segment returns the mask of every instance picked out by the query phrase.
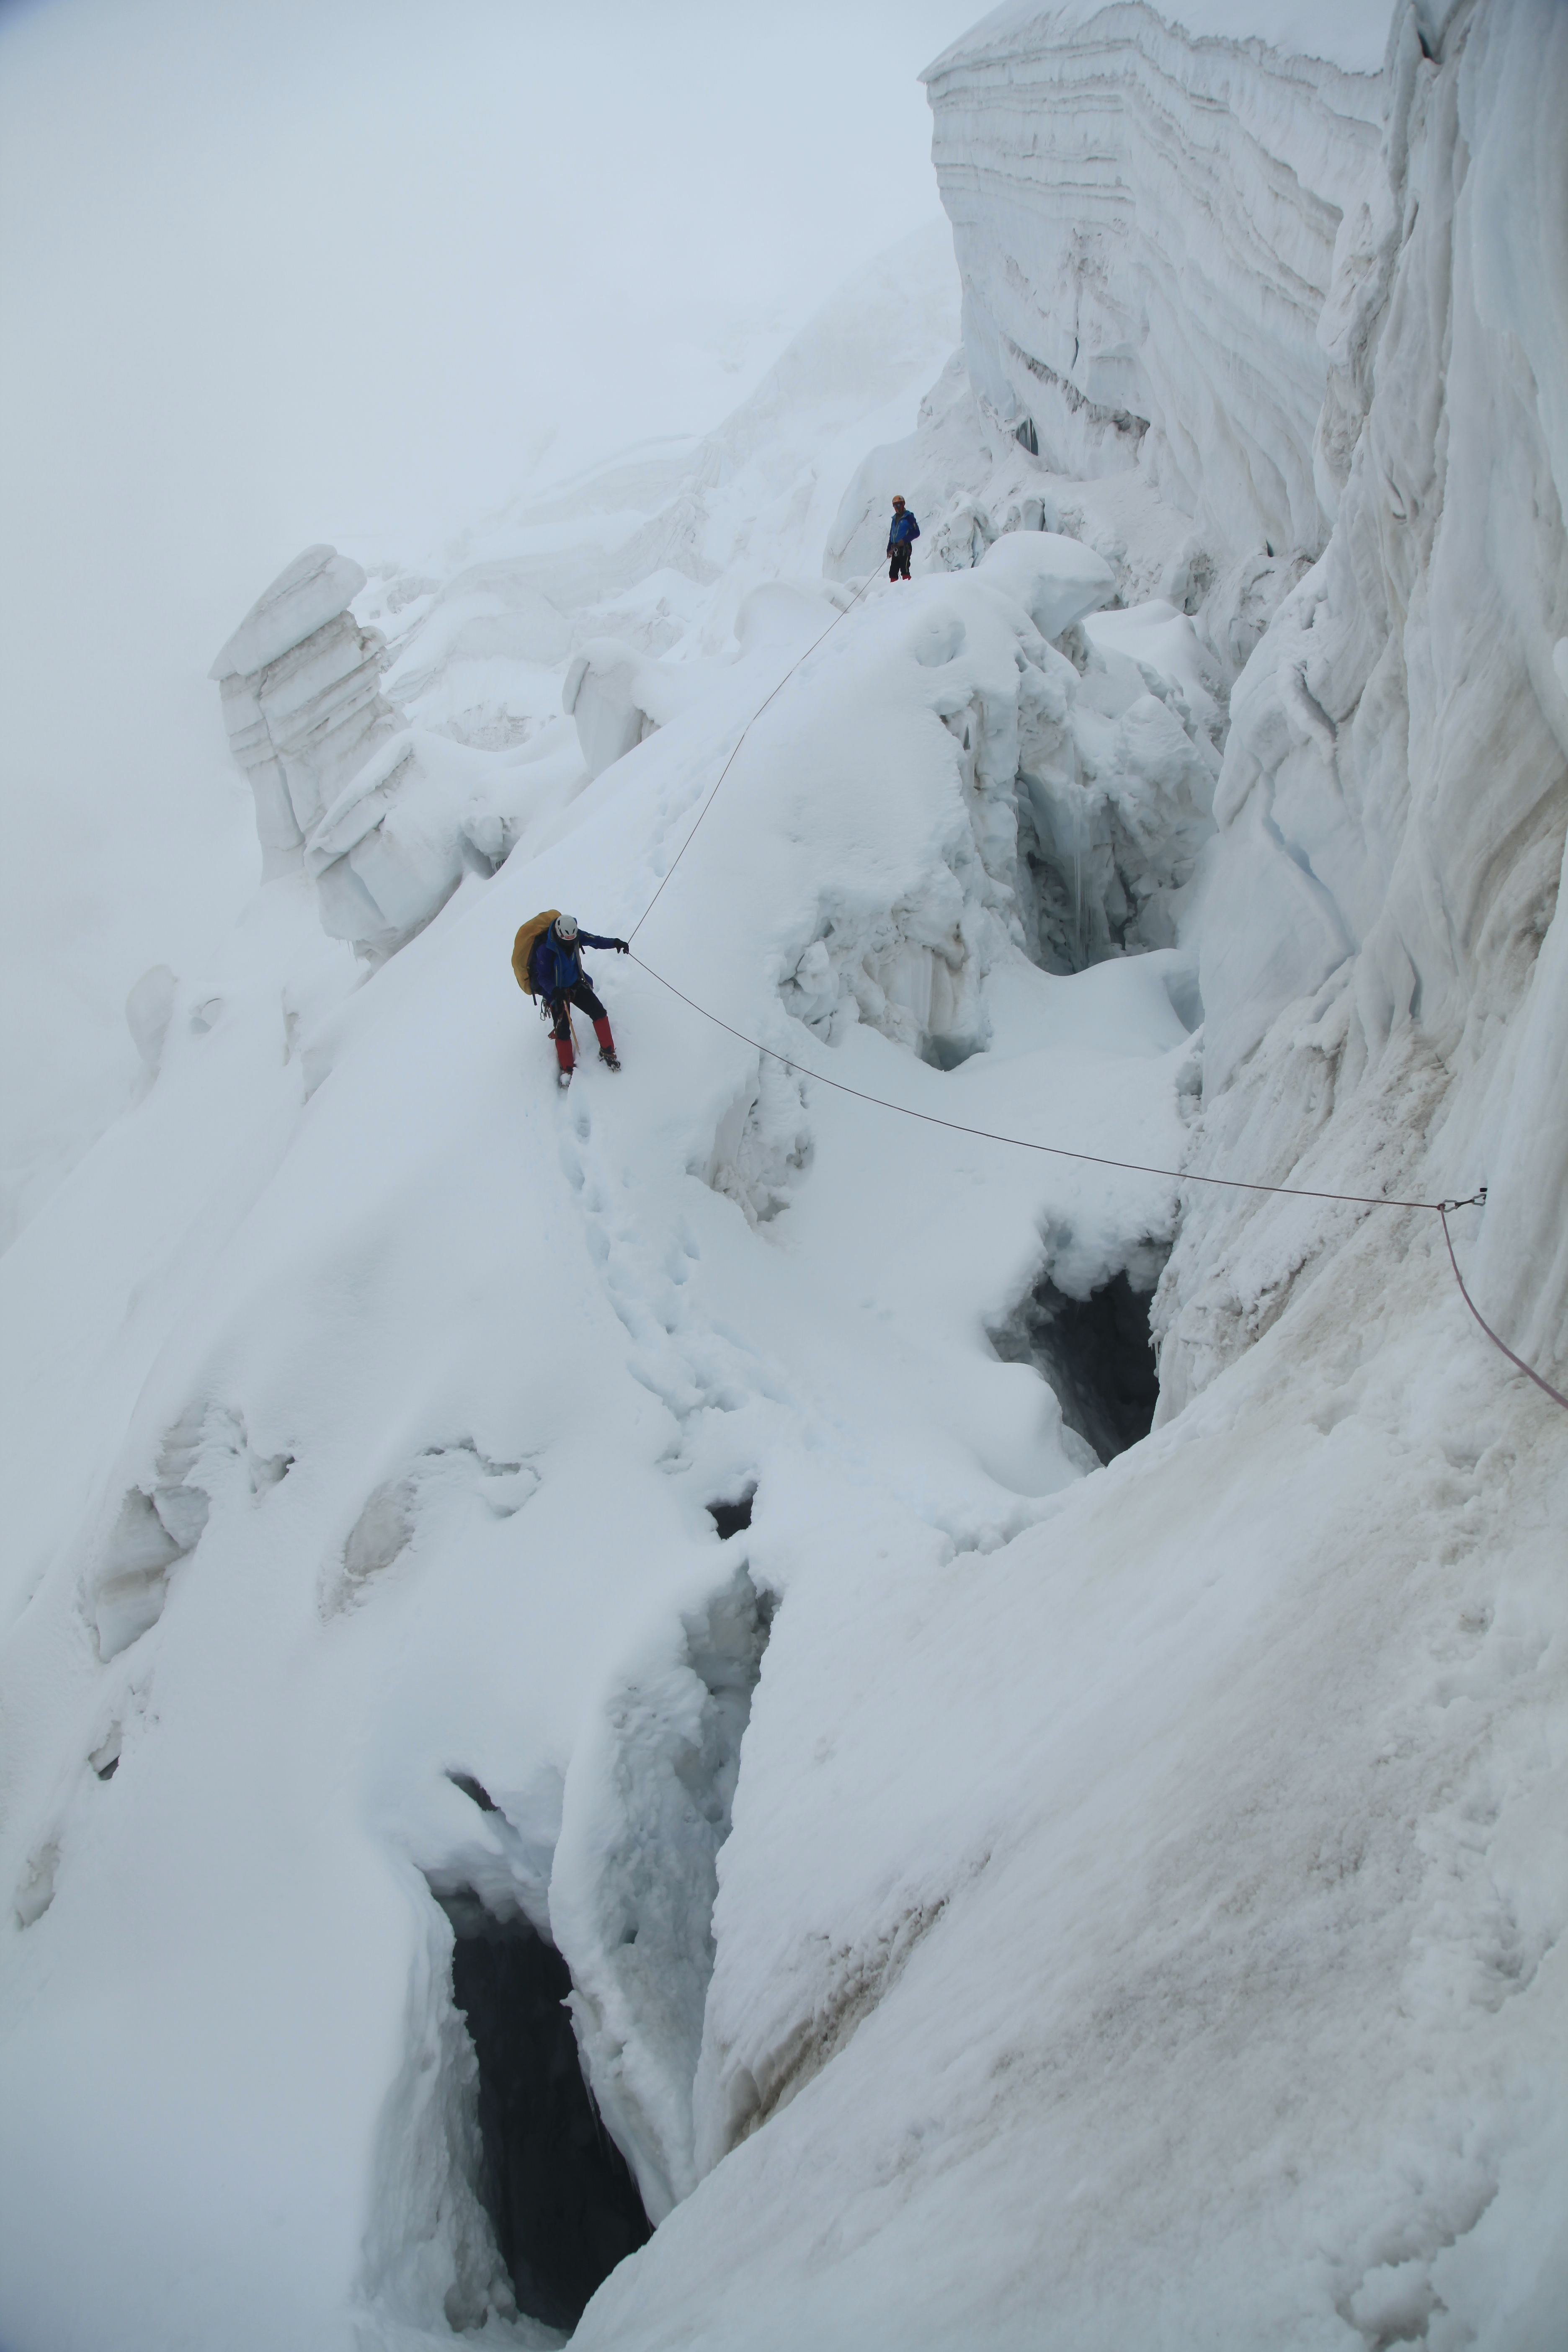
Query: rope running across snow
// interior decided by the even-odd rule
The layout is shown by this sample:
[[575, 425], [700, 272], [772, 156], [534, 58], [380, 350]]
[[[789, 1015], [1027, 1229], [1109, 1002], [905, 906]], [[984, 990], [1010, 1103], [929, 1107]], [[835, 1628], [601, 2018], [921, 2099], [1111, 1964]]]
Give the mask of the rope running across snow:
[[874, 571], [837, 614], [826, 628], [802, 651], [782, 678], [743, 726], [714, 784], [684, 841], [629, 935], [634, 941], [684, 856], [754, 724], [809, 656], [820, 646], [866, 593], [879, 574]]
[[1186, 1182], [1376, 1207], [1441, 1211], [1484, 1202], [1485, 1189], [1465, 1201], [1434, 1202], [1387, 1196], [1355, 1196], [1332, 1192], [1262, 1183], [1131, 1162], [977, 1128], [875, 1096], [827, 1076], [752, 1039], [705, 1008], [634, 953], [632, 960], [665, 988], [705, 1019], [750, 1047], [816, 1083], [899, 1115], [985, 1140], [1080, 1162]]
[[[1487, 1338], [1528, 1378], [1559, 1405], [1568, 1411], [1568, 1399], [1512, 1350], [1488, 1324], [1472, 1299], [1458, 1267], [1447, 1223], [1449, 1210], [1469, 1203], [1447, 1201], [1436, 1205], [1456, 1282], [1469, 1311]], [[1486, 1188], [1482, 1188], [1479, 1198], [1484, 1202]]]
[[978, 1128], [880, 1097], [830, 1076], [752, 1038], [690, 997], [635, 953], [632, 959], [660, 985], [708, 1022], [758, 1053], [806, 1078], [858, 1100], [924, 1123], [991, 1142], [1090, 1165], [1159, 1177], [1172, 1181], [1362, 1206], [1432, 1213], [1439, 1215], [1455, 1278], [1468, 1307], [1489, 1339], [1542, 1391], [1568, 1412], [1568, 1400], [1506, 1345], [1481, 1317], [1460, 1275], [1447, 1223], [1448, 1214], [1463, 1207], [1486, 1204], [1487, 1188], [1482, 1186], [1472, 1196], [1438, 1202], [1392, 1195], [1353, 1195], [1324, 1189], [1280, 1185], [1132, 1162]]
[[[1321, 1189], [1273, 1184], [1131, 1162], [977, 1128], [868, 1094], [763, 1045], [709, 1010], [634, 953], [632, 959], [656, 982], [704, 1019], [758, 1053], [802, 1076], [867, 1104], [928, 1124], [987, 1141], [1087, 1164], [1158, 1177], [1177, 1182], [1363, 1206], [1433, 1213], [1439, 1216], [1454, 1276], [1467, 1307], [1487, 1339], [1521, 1371], [1558, 1405], [1568, 1412], [1568, 1399], [1508, 1347], [1480, 1315], [1460, 1274], [1447, 1220], [1450, 1213], [1465, 1206], [1486, 1204], [1487, 1187], [1462, 1200], [1428, 1201], [1385, 1195], [1352, 1195]], [[804, 650], [743, 727], [698, 816], [629, 936], [635, 941], [711, 806], [752, 728], [804, 663], [861, 598], [879, 574], [874, 572], [814, 641]]]

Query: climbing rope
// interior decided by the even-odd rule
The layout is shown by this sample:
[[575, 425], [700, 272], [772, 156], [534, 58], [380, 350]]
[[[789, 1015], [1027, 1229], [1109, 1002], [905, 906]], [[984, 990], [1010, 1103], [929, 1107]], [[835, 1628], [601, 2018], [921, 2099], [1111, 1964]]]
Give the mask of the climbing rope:
[[803, 651], [742, 728], [710, 793], [703, 803], [687, 836], [630, 933], [629, 940], [634, 940], [685, 855], [752, 727], [804, 663], [842, 621], [880, 574], [875, 570], [840, 609], [826, 628]]
[[855, 1099], [927, 1124], [987, 1141], [1089, 1165], [1162, 1178], [1171, 1181], [1361, 1206], [1431, 1213], [1438, 1214], [1455, 1277], [1467, 1306], [1487, 1337], [1521, 1372], [1567, 1412], [1568, 1400], [1506, 1345], [1479, 1313], [1460, 1274], [1447, 1222], [1448, 1214], [1463, 1207], [1486, 1205], [1487, 1187], [1463, 1199], [1431, 1200], [1386, 1195], [1353, 1195], [1324, 1189], [1275, 1184], [1133, 1162], [979, 1128], [880, 1097], [830, 1076], [753, 1039], [697, 1002], [634, 952], [631, 959], [663, 988], [708, 1022], [763, 1056], [772, 1058], [785, 1068]]
[[[1448, 1212], [1470, 1202], [1446, 1201], [1437, 1206], [1454, 1276], [1466, 1305], [1485, 1335], [1521, 1371], [1559, 1405], [1568, 1411], [1568, 1399], [1512, 1350], [1488, 1324], [1472, 1299], [1458, 1267], [1447, 1223]], [[1483, 1205], [1486, 1198], [1486, 1188], [1482, 1187], [1475, 1198]]]
[[[763, 1056], [769, 1056], [789, 1070], [858, 1100], [924, 1123], [992, 1142], [1095, 1166], [1217, 1188], [1376, 1208], [1391, 1208], [1438, 1214], [1454, 1276], [1467, 1307], [1486, 1337], [1513, 1365], [1563, 1410], [1568, 1411], [1568, 1399], [1509, 1348], [1479, 1314], [1460, 1273], [1447, 1221], [1449, 1213], [1466, 1206], [1485, 1206], [1487, 1187], [1462, 1200], [1429, 1201], [1386, 1195], [1352, 1195], [1321, 1189], [1272, 1184], [1130, 1162], [981, 1129], [875, 1096], [831, 1077], [751, 1038], [684, 992], [635, 952], [631, 958], [660, 985], [708, 1022]], [[805, 662], [864, 596], [879, 574], [879, 566], [838, 612], [827, 627], [801, 653], [743, 727], [684, 841], [628, 937], [634, 941], [685, 855], [753, 726]]]
[[1164, 1178], [1180, 1182], [1200, 1182], [1225, 1188], [1278, 1193], [1375, 1207], [1437, 1210], [1441, 1205], [1458, 1207], [1484, 1201], [1484, 1190], [1468, 1202], [1442, 1203], [1383, 1195], [1361, 1196], [1203, 1175], [1142, 1163], [1132, 1163], [971, 1126], [871, 1095], [827, 1076], [752, 1039], [702, 1006], [634, 953], [632, 960], [692, 1010], [741, 1042], [802, 1076], [857, 1099], [926, 1123], [994, 1142], [1093, 1165]]

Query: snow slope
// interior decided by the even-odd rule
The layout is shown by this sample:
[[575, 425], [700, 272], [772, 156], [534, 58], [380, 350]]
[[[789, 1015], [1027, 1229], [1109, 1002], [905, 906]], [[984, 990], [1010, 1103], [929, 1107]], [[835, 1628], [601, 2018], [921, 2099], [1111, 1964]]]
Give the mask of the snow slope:
[[[588, 2009], [596, 2081], [657, 2212], [694, 2184], [689, 2067], [616, 1963], [627, 1890], [605, 1819], [685, 1658], [684, 1623], [735, 1580], [703, 1507], [747, 1483], [822, 1562], [854, 1559], [842, 1504], [943, 1554], [1005, 1540], [1086, 1465], [1034, 1373], [994, 1358], [982, 1333], [1032, 1278], [1048, 1219], [1089, 1280], [1170, 1227], [1172, 1185], [1096, 1181], [941, 1136], [898, 1180], [861, 1107], [781, 1076], [630, 971], [602, 973], [628, 1066], [619, 1082], [591, 1070], [563, 1103], [506, 966], [512, 929], [541, 898], [629, 927], [742, 719], [794, 658], [766, 638], [698, 705], [573, 798], [556, 845], [459, 893], [413, 944], [346, 998], [322, 948], [287, 1053], [279, 947], [298, 971], [304, 885], [282, 879], [204, 987], [219, 1010], [199, 1035], [178, 1001], [157, 1088], [72, 1178], [16, 1255], [14, 1311], [59, 1333], [59, 1373], [40, 1366], [10, 1415], [25, 1612], [12, 1636], [7, 1711], [48, 1727], [11, 1750], [26, 1926], [15, 1954], [31, 2031], [11, 2049], [7, 2111], [33, 2117], [32, 2159], [9, 2204], [29, 2243], [26, 2342], [60, 2291], [60, 2175], [90, 2131], [105, 2185], [136, 2168], [154, 2210], [117, 2224], [157, 2235], [163, 2283], [137, 2316], [118, 2257], [76, 2280], [73, 2325], [156, 2344], [198, 2326], [214, 2263], [237, 2280], [263, 2257], [279, 2285], [240, 2294], [228, 2341], [271, 2342], [311, 2304], [366, 2294], [414, 2321], [481, 2311], [488, 2280], [471, 2217], [454, 2244], [449, 2137], [420, 2083], [421, 2052], [439, 2046], [444, 1924], [423, 1884], [509, 1871], [482, 1817], [443, 1775], [475, 1773], [540, 1863], [522, 1890], [547, 1913]], [[998, 733], [1040, 642], [1022, 604], [979, 572], [852, 615], [757, 730], [639, 946], [752, 1034], [816, 1048], [852, 1082], [990, 1127], [1066, 1118], [1121, 1156], [1173, 1160], [1186, 1039], [1153, 956], [1052, 982], [1011, 943], [1008, 895], [984, 871], [962, 748], [942, 718], [985, 707]], [[991, 1049], [946, 1076], [901, 1044], [988, 972]], [[167, 2173], [134, 2165], [147, 2098], [118, 2068], [128, 2001], [143, 2012], [124, 2058], [161, 2074], [164, 2114], [205, 2113]], [[116, 1267], [176, 1264], [130, 1298], [100, 1256], [66, 1285], [51, 1238], [106, 1227], [114, 1200]], [[183, 2193], [187, 2165], [216, 2184], [231, 2138], [256, 2169], [241, 2203]], [[94, 2085], [66, 2065], [82, 2002], [94, 2013]], [[976, 1205], [935, 1252], [921, 1242], [965, 1197]], [[114, 1950], [114, 1995], [100, 2012], [96, 1955]], [[266, 2248], [250, 2237], [256, 2201], [279, 2216]], [[107, 1788], [89, 1761], [113, 1741], [121, 1759]], [[95, 1356], [98, 1387], [60, 1406]], [[230, 1994], [200, 1998], [216, 1963]]]
[[[355, 599], [355, 629], [386, 626], [385, 727], [329, 806], [294, 804], [300, 844], [207, 971], [169, 980], [144, 1020], [156, 1076], [0, 1265], [7, 1324], [34, 1337], [1, 1422], [12, 1583], [0, 1666], [6, 2352], [559, 2342], [517, 2309], [484, 2205], [473, 2049], [452, 1999], [452, 1904], [547, 1930], [569, 1966], [582, 2060], [657, 2231], [600, 2288], [573, 2339], [584, 2347], [1248, 2345], [1548, 2352], [1567, 2292], [1567, 1431], [1468, 1318], [1432, 1215], [1249, 1199], [985, 1141], [975, 1129], [1123, 1160], [1361, 1192], [1492, 1188], [1455, 1244], [1513, 1343], [1563, 1378], [1563, 931], [1553, 897], [1568, 818], [1568, 589], [1562, 514], [1563, 17], [1539, 0], [1395, 22], [1384, 136], [1316, 322], [1342, 472], [1327, 549], [1266, 625], [1226, 706], [1242, 612], [1192, 578], [1193, 518], [1144, 475], [1077, 482], [1031, 458], [949, 371], [910, 436], [907, 378], [858, 415], [834, 314], [712, 444], [633, 457], [549, 515], [499, 518], [448, 577], [384, 566]], [[1103, 1468], [1022, 1343], [1039, 1302], [1151, 1284], [1160, 1423]], [[564, 1097], [507, 964], [515, 925], [545, 903], [637, 938], [637, 962], [593, 955], [626, 1067], [585, 1067]], [[340, 924], [321, 877], [375, 835], [410, 892], [396, 936]], [[849, 570], [897, 463], [926, 526], [910, 588]], [[708, 1507], [746, 1498], [751, 1520], [721, 1538]]]

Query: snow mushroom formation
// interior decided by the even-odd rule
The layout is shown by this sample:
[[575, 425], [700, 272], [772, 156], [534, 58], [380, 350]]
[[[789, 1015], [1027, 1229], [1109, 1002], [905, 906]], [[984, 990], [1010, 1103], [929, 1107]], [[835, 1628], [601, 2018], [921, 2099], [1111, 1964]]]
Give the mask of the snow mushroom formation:
[[[963, 279], [923, 236], [851, 281], [724, 427], [691, 450], [612, 461], [548, 502], [477, 521], [446, 574], [310, 551], [262, 597], [216, 665], [269, 876], [209, 969], [151, 971], [132, 996], [146, 1089], [0, 1261], [7, 1325], [41, 1338], [0, 1423], [9, 1545], [0, 1680], [0, 2123], [5, 2352], [524, 2347], [1107, 2352], [1135, 2345], [1549, 2352], [1568, 2297], [1568, 1414], [1486, 1339], [1454, 1281], [1442, 1226], [1480, 1313], [1544, 1381], [1568, 1386], [1568, 14], [1551, 0], [1399, 0], [1384, 26], [1216, 0], [1171, 24], [1139, 0], [999, 10], [930, 69], [938, 167]], [[631, 961], [590, 955], [626, 1063], [566, 1092], [508, 962], [517, 926], [546, 905], [636, 941]], [[922, 520], [911, 586], [876, 568], [891, 488]]]

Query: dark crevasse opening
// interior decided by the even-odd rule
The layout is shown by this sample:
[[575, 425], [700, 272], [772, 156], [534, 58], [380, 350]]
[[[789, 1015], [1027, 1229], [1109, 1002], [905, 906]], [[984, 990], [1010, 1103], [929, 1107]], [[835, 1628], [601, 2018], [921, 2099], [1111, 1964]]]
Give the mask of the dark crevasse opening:
[[1016, 883], [1028, 955], [1041, 969], [1058, 977], [1074, 973], [1116, 951], [1113, 942], [1095, 937], [1093, 908], [1086, 906], [1080, 858], [1063, 859], [1042, 843], [1031, 796], [1021, 779], [1016, 796], [1018, 834]]
[[595, 2290], [618, 2263], [647, 2240], [652, 2231], [626, 2162], [603, 2126], [582, 2071], [566, 1998], [572, 1987], [566, 1965], [553, 1946], [523, 1919], [497, 1920], [472, 1896], [456, 1895], [443, 1901], [455, 1932], [452, 1996], [466, 2020], [479, 2063], [478, 2110], [485, 2165], [479, 2189], [521, 2312], [560, 2329], [573, 2329]]
[[1044, 1273], [1004, 1325], [990, 1331], [991, 1342], [1003, 1360], [1030, 1362], [1057, 1393], [1065, 1423], [1088, 1442], [1103, 1465], [1149, 1433], [1160, 1390], [1149, 1322], [1152, 1288], [1135, 1290], [1125, 1269], [1081, 1300], [1069, 1296]]
[[930, 1066], [943, 1072], [949, 1072], [960, 1066], [975, 1054], [983, 1049], [981, 1042], [977, 1037], [928, 1034], [919, 1047], [921, 1058]]
[[751, 1527], [755, 1487], [752, 1485], [735, 1500], [721, 1500], [710, 1504], [707, 1507], [721, 1538], [725, 1539]]

